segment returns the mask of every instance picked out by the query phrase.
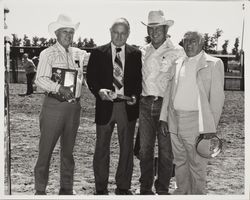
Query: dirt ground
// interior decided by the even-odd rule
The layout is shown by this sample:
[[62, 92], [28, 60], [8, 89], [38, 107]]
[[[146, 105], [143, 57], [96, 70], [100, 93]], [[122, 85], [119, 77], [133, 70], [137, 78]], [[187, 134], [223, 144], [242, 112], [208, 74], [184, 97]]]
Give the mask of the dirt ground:
[[[30, 195], [34, 194], [34, 166], [38, 155], [39, 131], [39, 114], [44, 94], [34, 94], [30, 96], [22, 97], [18, 96], [18, 93], [26, 93], [26, 84], [10, 84], [10, 99], [11, 159], [11, 163], [12, 195]], [[216, 157], [210, 160], [207, 170], [207, 184], [208, 194], [222, 194], [224, 195], [235, 194], [239, 195], [244, 194], [244, 177], [245, 171], [244, 167], [245, 157], [245, 152], [244, 145], [245, 141], [244, 130], [244, 92], [236, 91], [226, 91], [226, 99], [223, 112], [219, 126], [219, 135], [223, 141], [223, 152]], [[74, 188], [78, 195], [93, 195], [94, 191], [94, 177], [92, 164], [95, 141], [94, 106], [95, 103], [94, 98], [86, 88], [83, 88], [83, 97], [81, 101], [82, 108], [81, 117], [81, 121], [77, 137], [74, 151], [75, 163], [75, 173]], [[49, 183], [47, 189], [48, 195], [54, 195], [58, 194], [59, 186], [59, 145], [57, 145], [53, 153], [51, 161]], [[116, 130], [112, 136], [109, 187], [110, 194], [114, 194], [115, 184], [114, 176], [117, 163], [119, 150]], [[140, 174], [139, 165], [139, 161], [135, 158], [131, 190], [134, 194], [139, 187], [139, 178]], [[170, 193], [174, 188], [174, 177], [171, 183]]]

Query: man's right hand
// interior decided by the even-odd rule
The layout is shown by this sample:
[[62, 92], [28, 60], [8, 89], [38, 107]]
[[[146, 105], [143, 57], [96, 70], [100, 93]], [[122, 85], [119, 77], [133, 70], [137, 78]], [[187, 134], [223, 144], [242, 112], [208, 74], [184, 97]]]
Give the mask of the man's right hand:
[[59, 93], [63, 95], [63, 96], [67, 101], [75, 98], [75, 97], [72, 91], [71, 92], [71, 88], [74, 86], [70, 86], [66, 87], [61, 85], [59, 89]]
[[107, 89], [100, 89], [98, 93], [100, 97], [102, 100], [113, 101], [112, 97], [109, 95], [113, 92], [111, 90]]

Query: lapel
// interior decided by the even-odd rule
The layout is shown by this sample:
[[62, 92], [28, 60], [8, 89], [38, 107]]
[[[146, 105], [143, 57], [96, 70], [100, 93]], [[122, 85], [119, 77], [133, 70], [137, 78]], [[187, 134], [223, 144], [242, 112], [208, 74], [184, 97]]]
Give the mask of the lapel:
[[103, 46], [103, 52], [106, 58], [106, 60], [104, 57], [104, 62], [105, 62], [104, 66], [108, 69], [113, 71], [113, 65], [112, 56], [111, 43], [109, 43]]
[[207, 55], [204, 51], [203, 53], [199, 60], [197, 64], [196, 71], [198, 74], [198, 71], [202, 69], [207, 67], [208, 66], [207, 61]]
[[128, 58], [131, 51], [131, 50], [127, 44], [125, 44], [125, 62], [124, 66], [126, 70], [126, 67], [128, 67]]
[[130, 47], [126, 44], [125, 45], [125, 55], [124, 70], [124, 83], [125, 81], [125, 80], [129, 71], [130, 71], [129, 68], [129, 62], [128, 61], [129, 55], [131, 51]]
[[172, 88], [173, 92], [171, 96], [172, 96], [172, 100], [174, 100], [175, 97], [178, 84], [179, 74], [184, 61], [185, 57], [180, 57], [182, 58], [177, 59], [175, 63], [176, 63], [175, 73], [174, 76], [174, 81], [173, 79], [174, 83], [172, 84]]
[[108, 54], [107, 55], [107, 57], [109, 61], [108, 65], [109, 64], [110, 65], [111, 64], [113, 66], [112, 62], [113, 64], [112, 60], [112, 56], [111, 43], [108, 43], [104, 48], [104, 53]]

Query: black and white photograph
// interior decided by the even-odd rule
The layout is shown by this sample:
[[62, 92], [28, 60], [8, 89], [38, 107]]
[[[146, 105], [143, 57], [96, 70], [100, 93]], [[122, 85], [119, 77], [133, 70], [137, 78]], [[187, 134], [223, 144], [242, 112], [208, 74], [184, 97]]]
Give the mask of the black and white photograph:
[[0, 198], [7, 199], [176, 199], [221, 199], [246, 200], [250, 199], [249, 164], [249, 142], [247, 118], [247, 81], [249, 58], [249, 0], [200, 0], [173, 1], [167, 0], [154, 1], [150, 0], [0, 0], [2, 22], [1, 31], [3, 45], [1, 49], [2, 113], [1, 121], [2, 132], [0, 139], [0, 170]]

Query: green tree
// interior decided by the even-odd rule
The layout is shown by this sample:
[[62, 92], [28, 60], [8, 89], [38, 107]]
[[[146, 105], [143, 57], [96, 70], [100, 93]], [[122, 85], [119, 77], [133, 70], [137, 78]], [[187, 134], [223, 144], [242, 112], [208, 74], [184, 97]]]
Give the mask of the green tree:
[[56, 43], [56, 39], [55, 38], [51, 38], [47, 41], [49, 42], [46, 42], [46, 46], [51, 46], [55, 44]]
[[92, 48], [97, 46], [94, 41], [93, 38], [90, 38], [89, 40], [86, 38], [84, 38], [83, 41], [83, 47]]
[[229, 40], [225, 40], [223, 46], [222, 44], [222, 49], [223, 49], [221, 53], [224, 54], [228, 54], [227, 47], [228, 49]]
[[23, 46], [31, 46], [31, 42], [27, 35], [25, 33], [23, 40]]
[[47, 38], [41, 37], [40, 39], [39, 37], [40, 45], [41, 46], [48, 46]]
[[39, 37], [35, 36], [32, 38], [32, 46], [39, 46], [38, 41], [39, 43]]
[[221, 36], [222, 32], [222, 30], [218, 29], [216, 29], [216, 33], [215, 33], [211, 36], [207, 33], [204, 34], [204, 44], [203, 48], [206, 53], [215, 54], [217, 53], [218, 38]]
[[239, 39], [238, 36], [235, 40], [234, 47], [232, 50], [232, 54], [235, 55], [237, 55], [239, 52], [238, 47], [239, 49]]
[[96, 47], [97, 45], [95, 43], [93, 38], [90, 38], [88, 45], [88, 47]]
[[84, 46], [84, 42], [82, 40], [80, 36], [77, 41], [76, 45], [78, 48], [82, 48]]
[[213, 35], [214, 41], [215, 39], [216, 47], [216, 51], [218, 51], [218, 40], [221, 35], [222, 35], [223, 31], [221, 29], [217, 28], [215, 33]]
[[21, 44], [22, 39], [20, 38], [18, 38], [17, 34], [11, 34], [13, 39], [12, 40], [12, 46], [20, 46]]
[[205, 32], [204, 37], [204, 43], [203, 50], [206, 52], [208, 52], [210, 47], [209, 48], [210, 37], [207, 32], [206, 34]]
[[239, 49], [239, 40], [238, 36], [235, 40], [234, 47], [232, 50], [232, 54], [235, 55], [236, 55], [236, 60], [239, 60], [240, 58], [240, 53], [238, 47]]

